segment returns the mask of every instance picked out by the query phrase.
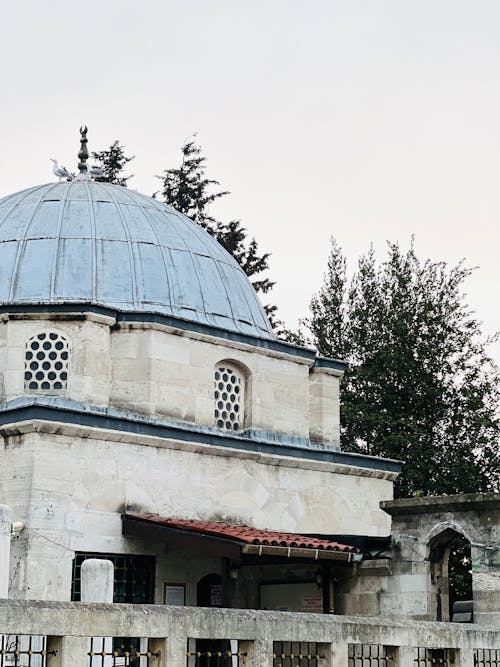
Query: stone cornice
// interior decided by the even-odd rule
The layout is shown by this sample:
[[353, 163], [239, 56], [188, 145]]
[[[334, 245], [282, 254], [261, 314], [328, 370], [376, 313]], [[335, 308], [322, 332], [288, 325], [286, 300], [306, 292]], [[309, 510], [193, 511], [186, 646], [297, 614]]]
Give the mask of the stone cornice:
[[469, 511], [484, 510], [488, 508], [495, 509], [500, 509], [500, 493], [480, 493], [478, 494], [464, 494], [444, 496], [436, 496], [405, 498], [387, 501], [382, 501], [380, 504], [381, 509], [392, 516], [400, 515], [442, 513], [448, 511]]
[[122, 441], [201, 452], [211, 455], [218, 455], [257, 459], [267, 464], [326, 470], [339, 473], [395, 480], [400, 472], [401, 464], [397, 461], [348, 453], [324, 447], [312, 446], [302, 439], [283, 435], [257, 432], [226, 433], [213, 428], [155, 419], [131, 413], [85, 405], [57, 397], [26, 397], [0, 405], [0, 433], [7, 435], [32, 431], [47, 432]]

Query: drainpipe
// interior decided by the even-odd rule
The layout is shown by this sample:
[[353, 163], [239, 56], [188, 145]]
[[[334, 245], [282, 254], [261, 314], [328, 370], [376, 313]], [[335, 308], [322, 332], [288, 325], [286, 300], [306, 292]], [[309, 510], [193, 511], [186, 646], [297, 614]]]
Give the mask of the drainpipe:
[[11, 533], [12, 527], [11, 510], [9, 506], [5, 505], [0, 505], [0, 598], [8, 598], [9, 586], [10, 549], [11, 541]]

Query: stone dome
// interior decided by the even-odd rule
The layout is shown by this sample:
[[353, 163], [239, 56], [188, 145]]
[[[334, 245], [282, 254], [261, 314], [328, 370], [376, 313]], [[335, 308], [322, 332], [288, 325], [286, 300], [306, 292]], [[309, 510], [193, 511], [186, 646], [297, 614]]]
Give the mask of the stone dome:
[[155, 313], [258, 337], [274, 338], [269, 321], [248, 278], [231, 255], [202, 228], [172, 208], [121, 186], [76, 179], [70, 182], [44, 184], [0, 199], [0, 305], [89, 304], [135, 313]]

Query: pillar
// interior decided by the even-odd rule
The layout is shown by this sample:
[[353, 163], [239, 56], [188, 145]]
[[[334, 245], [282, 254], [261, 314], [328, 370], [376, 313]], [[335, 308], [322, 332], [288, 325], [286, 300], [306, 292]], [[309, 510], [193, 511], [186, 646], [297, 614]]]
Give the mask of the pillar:
[[50, 635], [47, 639], [47, 667], [89, 667], [88, 646], [89, 641], [87, 637], [68, 636], [59, 637]]
[[474, 649], [468, 648], [463, 648], [458, 651], [455, 651], [455, 667], [474, 667], [475, 664], [474, 659]]
[[172, 634], [166, 639], [166, 667], [181, 667], [186, 664], [187, 646], [187, 638], [183, 636], [179, 636]]
[[474, 623], [485, 625], [491, 625], [495, 627], [500, 627], [500, 549], [498, 545], [488, 546], [472, 545], [473, 596], [474, 604], [473, 608], [474, 616]]
[[416, 664], [414, 663], [416, 651], [415, 647], [402, 646], [396, 648], [395, 663], [396, 667], [407, 667]]

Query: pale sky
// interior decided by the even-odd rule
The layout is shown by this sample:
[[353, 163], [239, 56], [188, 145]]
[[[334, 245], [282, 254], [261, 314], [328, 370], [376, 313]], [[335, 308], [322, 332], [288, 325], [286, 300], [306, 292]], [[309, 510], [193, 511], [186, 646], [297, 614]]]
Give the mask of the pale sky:
[[[49, 157], [75, 170], [80, 124], [89, 125], [89, 150], [101, 150], [118, 138], [135, 157], [131, 187], [150, 195], [158, 186], [152, 175], [179, 163], [181, 142], [195, 131], [208, 159], [208, 176], [216, 178], [232, 193], [215, 211], [221, 218], [240, 218], [264, 249], [272, 252], [270, 277], [278, 283], [271, 296], [289, 327], [307, 313], [309, 300], [322, 283], [331, 235], [336, 237], [351, 263], [373, 243], [382, 254], [386, 240], [399, 241], [405, 248], [414, 233], [418, 256], [455, 263], [463, 257], [478, 269], [467, 285], [468, 301], [488, 334], [500, 329], [499, 283], [500, 155], [500, 2], [493, 0], [246, 0], [88, 0], [84, 2], [20, 0], [3, 3], [0, 46], [1, 96], [0, 196], [53, 179]], [[500, 363], [499, 344], [491, 351]]]

